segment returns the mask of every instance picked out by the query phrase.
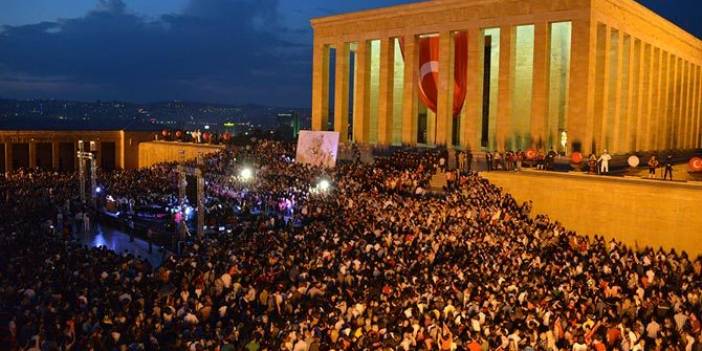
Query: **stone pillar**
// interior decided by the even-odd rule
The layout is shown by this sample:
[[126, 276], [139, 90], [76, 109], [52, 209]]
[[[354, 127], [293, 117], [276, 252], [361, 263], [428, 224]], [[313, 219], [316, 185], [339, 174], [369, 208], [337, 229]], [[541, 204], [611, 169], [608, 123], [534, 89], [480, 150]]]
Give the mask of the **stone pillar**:
[[468, 42], [467, 89], [466, 100], [463, 117], [461, 124], [461, 146], [465, 149], [475, 152], [480, 150], [479, 127], [482, 120], [483, 86], [484, 39], [482, 30], [478, 27], [468, 28]]
[[453, 145], [451, 141], [453, 123], [453, 98], [454, 76], [453, 72], [454, 50], [453, 40], [451, 32], [440, 32], [439, 45], [439, 76], [437, 100], [436, 133], [436, 138], [435, 143], [438, 145], [444, 145], [450, 149]]
[[669, 132], [669, 149], [676, 149], [678, 142], [678, 133], [679, 111], [680, 102], [679, 95], [680, 61], [679, 57], [673, 57], [672, 60], [673, 68], [671, 90], [671, 112], [669, 116], [671, 120]]
[[412, 146], [417, 145], [418, 123], [418, 64], [419, 64], [417, 39], [416, 35], [409, 33], [404, 36], [404, 46], [403, 50], [404, 58], [404, 80], [403, 99], [402, 122], [402, 144]]
[[[584, 144], [585, 150], [592, 150], [590, 152], [601, 153], [604, 146], [606, 135], [604, 130], [606, 123], [609, 110], [608, 106], [610, 65], [609, 53], [611, 38], [611, 27], [595, 24], [591, 25], [596, 28], [589, 33], [595, 36], [596, 46], [597, 68], [602, 67], [602, 73], [597, 72], [596, 80], [595, 107], [593, 126], [593, 133], [594, 149]], [[582, 77], [575, 79], [574, 75], [578, 75], [585, 67], [576, 64], [580, 59], [580, 55], [585, 54], [586, 50], [579, 51], [575, 48], [582, 48], [577, 43], [583, 40], [583, 30], [581, 21], [573, 22], [573, 49], [571, 67], [571, 84], [570, 95], [571, 109], [573, 104], [579, 104], [578, 100], [573, 98], [576, 91], [587, 91], [583, 87], [578, 85], [583, 83]], [[573, 119], [569, 118], [569, 130], [576, 131], [575, 125], [577, 125]], [[578, 116], [574, 113], [569, 115]]]
[[313, 51], [313, 67], [312, 106], [312, 129], [318, 131], [323, 131], [327, 130], [328, 123], [329, 85], [329, 51], [327, 46], [315, 39]]
[[390, 146], [392, 142], [393, 100], [394, 76], [394, 48], [395, 38], [382, 38], [380, 46], [380, 80], [378, 110], [378, 144], [382, 146]]
[[634, 114], [633, 113], [634, 109], [633, 105], [634, 101], [636, 87], [634, 85], [635, 72], [638, 72], [638, 67], [635, 61], [638, 57], [635, 57], [635, 38], [631, 36], [628, 36], [628, 43], [626, 47], [627, 53], [626, 51], [628, 66], [626, 67], [627, 71], [627, 81], [623, 83], [627, 86], [625, 99], [626, 111], [622, 119], [621, 126], [620, 151], [626, 153], [636, 151], [631, 145], [631, 141], [633, 136], [632, 129], [636, 127], [633, 123]]
[[339, 142], [345, 144], [348, 142], [349, 91], [349, 45], [343, 41], [336, 44], [335, 88], [334, 125], [334, 130], [340, 133]]
[[699, 103], [697, 91], [698, 81], [698, 66], [692, 64], [691, 81], [691, 90], [690, 95], [691, 99], [690, 114], [690, 133], [689, 148], [696, 148], [697, 123], [696, 125], [697, 117], [697, 104]]
[[608, 129], [607, 134], [611, 136], [610, 142], [608, 146], [610, 153], [616, 153], [620, 152], [618, 142], [619, 144], [619, 139], [622, 115], [623, 96], [622, 92], [623, 84], [623, 78], [624, 36], [622, 30], [617, 30], [617, 44], [616, 48], [617, 70], [616, 72], [611, 72], [611, 74], [615, 74], [616, 81], [615, 88], [614, 101], [610, 101], [610, 104], [614, 103], [614, 124], [605, 128]]
[[[532, 106], [530, 122], [531, 146], [542, 150], [546, 144], [546, 136], [545, 131], [547, 127], [546, 121], [548, 117], [550, 72], [550, 24], [547, 22], [537, 22], [534, 28], [534, 45], [532, 89]], [[571, 81], [573, 78], [573, 72], [571, 72]]]
[[356, 73], [355, 78], [355, 87], [353, 117], [353, 138], [354, 142], [364, 144], [368, 143], [369, 133], [370, 116], [369, 112], [370, 104], [370, 55], [369, 44], [365, 39], [358, 43], [356, 54], [355, 69]]
[[28, 157], [29, 169], [33, 169], [37, 167], [37, 158], [36, 147], [36, 143], [33, 139], [28, 142]]
[[95, 156], [96, 164], [98, 168], [102, 167], [102, 141], [98, 139], [96, 140], [95, 141], [96, 147], [95, 152]]
[[498, 151], [505, 151], [508, 146], [509, 139], [511, 135], [512, 102], [514, 65], [514, 36], [514, 27], [510, 26], [502, 26], [500, 30], [500, 57], [499, 68], [498, 101], [496, 127], [496, 146]]
[[13, 158], [12, 151], [12, 143], [10, 142], [5, 142], [4, 154], [5, 158], [5, 172], [9, 172], [13, 171], [13, 163], [12, 156]]
[[51, 143], [52, 151], [51, 155], [52, 159], [52, 169], [55, 171], [59, 170], [60, 166], [59, 160], [60, 158], [60, 142], [53, 139]]
[[685, 130], [684, 129], [685, 100], [685, 84], [687, 68], [686, 63], [681, 57], [678, 61], [679, 68], [676, 89], [677, 97], [676, 130], [674, 135], [676, 140], [675, 149], [684, 149]]
[[[636, 147], [636, 151], [647, 150], [653, 150], [657, 149], [657, 139], [659, 127], [660, 107], [660, 52], [658, 49], [652, 50], [652, 47], [648, 44], [641, 42], [640, 53], [641, 57], [639, 83], [639, 98], [638, 100], [640, 119], [634, 127], [638, 129], [638, 135]], [[645, 119], [649, 121], [646, 123], [641, 123]]]
[[695, 148], [702, 148], [702, 68], [698, 66], [697, 69], [697, 90], [696, 97], [697, 95], [696, 104], [696, 125], [694, 129], [695, 131]]
[[674, 126], [673, 139], [674, 142], [673, 147], [675, 149], [681, 149], [682, 139], [683, 139], [682, 126], [683, 88], [684, 63], [681, 57], [677, 57], [677, 66], [675, 89], [675, 102], [676, 104], [674, 116], [675, 120]]
[[665, 150], [669, 148], [669, 127], [670, 117], [670, 97], [671, 57], [668, 52], [663, 52], [663, 65], [661, 73], [662, 75], [662, 87], [661, 92], [663, 95], [661, 99], [661, 111], [660, 118], [661, 116], [660, 130], [658, 131], [659, 141], [659, 150]]
[[693, 135], [693, 125], [692, 121], [693, 115], [693, 101], [692, 96], [693, 92], [692, 88], [694, 83], [693, 64], [687, 61], [686, 88], [686, 99], [685, 106], [686, 104], [685, 121], [684, 127], [685, 129], [685, 149], [692, 149], [693, 145], [692, 137]]

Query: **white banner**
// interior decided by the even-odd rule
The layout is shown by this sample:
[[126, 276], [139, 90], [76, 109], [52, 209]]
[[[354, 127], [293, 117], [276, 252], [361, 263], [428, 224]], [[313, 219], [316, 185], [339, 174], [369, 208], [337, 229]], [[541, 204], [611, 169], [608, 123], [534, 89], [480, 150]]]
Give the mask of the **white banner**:
[[308, 131], [304, 130], [299, 132], [296, 154], [296, 162], [329, 168], [335, 167], [339, 144], [339, 132]]

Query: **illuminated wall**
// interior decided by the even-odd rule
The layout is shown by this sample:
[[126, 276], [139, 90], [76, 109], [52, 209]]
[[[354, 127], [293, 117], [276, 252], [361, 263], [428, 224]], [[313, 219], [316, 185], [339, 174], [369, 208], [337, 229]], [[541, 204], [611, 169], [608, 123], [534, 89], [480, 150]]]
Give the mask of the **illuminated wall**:
[[552, 148], [559, 151], [565, 151], [561, 144], [561, 132], [567, 129], [567, 116], [570, 74], [571, 36], [572, 29], [571, 22], [551, 23], [549, 78], [549, 104], [547, 124], [546, 145], [548, 149]]
[[511, 131], [507, 149], [515, 150], [519, 149], [524, 150], [530, 145], [530, 126], [532, 103], [533, 70], [534, 64], [534, 25], [516, 26], [515, 49], [514, 84], [514, 94], [512, 94], [512, 112]]

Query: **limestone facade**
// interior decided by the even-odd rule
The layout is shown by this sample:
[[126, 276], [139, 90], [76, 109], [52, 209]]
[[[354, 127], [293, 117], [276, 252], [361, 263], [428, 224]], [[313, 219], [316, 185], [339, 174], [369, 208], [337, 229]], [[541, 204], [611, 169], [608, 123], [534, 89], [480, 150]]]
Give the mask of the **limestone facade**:
[[519, 202], [533, 201], [533, 213], [548, 214], [550, 218], [560, 222], [569, 230], [575, 231], [580, 234], [603, 236], [608, 239], [614, 238], [636, 248], [647, 247], [682, 250], [693, 256], [702, 254], [702, 243], [700, 236], [702, 225], [702, 217], [686, 215], [699, 212], [699, 200], [702, 196], [702, 185], [696, 182], [684, 183], [655, 181], [614, 177], [605, 177], [547, 172], [536, 172], [529, 171], [516, 173], [496, 172], [486, 172], [480, 174], [495, 184], [514, 196]]
[[[312, 110], [312, 129], [317, 130], [335, 130], [341, 132], [341, 141], [380, 145], [443, 145], [476, 151], [535, 148], [563, 151], [600, 152], [606, 148], [614, 154], [674, 149], [682, 150], [702, 148], [702, 41], [632, 0], [434, 0], [424, 2], [314, 19]], [[437, 111], [435, 116], [418, 101], [418, 39], [424, 36], [438, 36], [440, 45]], [[459, 31], [468, 33], [467, 95], [463, 110], [456, 120], [451, 114], [454, 34]], [[401, 56], [396, 53], [401, 38], [403, 45]]]

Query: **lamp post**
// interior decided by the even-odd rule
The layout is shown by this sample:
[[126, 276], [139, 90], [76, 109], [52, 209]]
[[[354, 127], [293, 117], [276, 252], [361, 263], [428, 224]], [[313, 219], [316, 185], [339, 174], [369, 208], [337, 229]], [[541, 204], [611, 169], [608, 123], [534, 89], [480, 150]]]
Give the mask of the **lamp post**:
[[95, 205], [97, 196], [96, 188], [96, 173], [97, 169], [96, 154], [96, 141], [89, 141], [89, 152], [84, 151], [84, 141], [79, 139], [78, 144], [77, 156], [79, 163], [79, 188], [81, 201], [84, 205], [86, 201], [86, 191], [85, 187], [86, 179], [86, 164], [90, 162], [90, 169], [91, 199], [92, 205]]
[[204, 163], [202, 155], [198, 155], [197, 160], [197, 167], [190, 167], [183, 164], [178, 165], [177, 169], [178, 175], [179, 204], [181, 213], [185, 213], [185, 205], [186, 189], [188, 184], [186, 178], [188, 175], [196, 177], [197, 181], [197, 234], [198, 238], [202, 238], [204, 235], [204, 213], [205, 209], [204, 186], [203, 168]]

